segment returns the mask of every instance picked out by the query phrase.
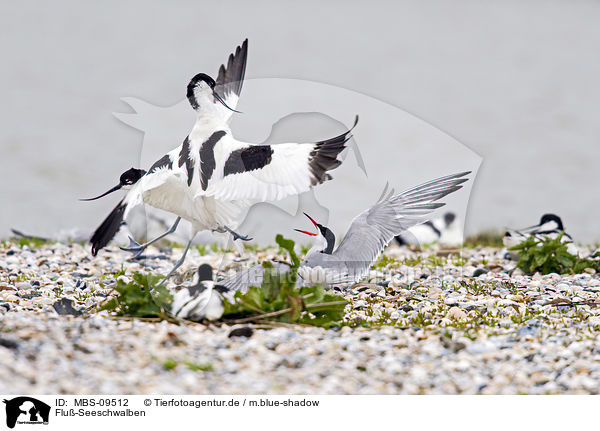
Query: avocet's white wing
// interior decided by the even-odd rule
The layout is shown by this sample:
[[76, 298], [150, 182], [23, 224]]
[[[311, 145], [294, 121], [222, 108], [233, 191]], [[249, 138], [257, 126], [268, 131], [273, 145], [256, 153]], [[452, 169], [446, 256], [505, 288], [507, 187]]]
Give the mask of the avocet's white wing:
[[[229, 147], [222, 162], [216, 165], [217, 173], [208, 184], [206, 191], [200, 193], [224, 200], [243, 199], [276, 200], [308, 191], [311, 187], [330, 179], [328, 172], [341, 164], [337, 157], [345, 147], [346, 143], [351, 137], [352, 128], [340, 135], [330, 139], [314, 143], [290, 143], [270, 145], [252, 145], [233, 140], [223, 140], [223, 144]], [[215, 153], [224, 150], [216, 148]], [[359, 120], [357, 115], [354, 125]]]
[[358, 281], [366, 274], [370, 267], [387, 244], [397, 235], [410, 227], [422, 222], [430, 213], [445, 204], [436, 201], [461, 188], [461, 184], [469, 180], [465, 176], [471, 172], [463, 172], [430, 181], [383, 200], [357, 216], [354, 220], [339, 246], [332, 254], [314, 253], [307, 257], [302, 265], [308, 267], [321, 267], [327, 271], [329, 283], [344, 283]]

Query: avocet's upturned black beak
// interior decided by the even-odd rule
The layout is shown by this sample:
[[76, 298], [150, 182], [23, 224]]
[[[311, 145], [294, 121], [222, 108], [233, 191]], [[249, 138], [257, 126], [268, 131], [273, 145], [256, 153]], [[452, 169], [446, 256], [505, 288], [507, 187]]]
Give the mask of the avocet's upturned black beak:
[[233, 109], [227, 105], [223, 99], [215, 92], [213, 92], [213, 94], [216, 100], [218, 101], [224, 106], [228, 109], [234, 112], [239, 113], [243, 113], [240, 111], [236, 111], [238, 110]]
[[521, 229], [519, 229], [519, 231], [524, 232], [526, 232], [534, 230], [539, 228], [540, 226], [541, 228], [541, 224], [537, 224]]
[[120, 190], [122, 187], [122, 185], [120, 184], [112, 188], [106, 192], [96, 197], [92, 198], [82, 199], [78, 199], [81, 201], [89, 201], [96, 200], [105, 196], [116, 191]]
[[[318, 234], [319, 233], [314, 233], [303, 230], [298, 229], [294, 229], [294, 230], [307, 235], [312, 236], [317, 236]], [[309, 214], [304, 213], [305, 216], [312, 222], [315, 227], [315, 228], [319, 229], [318, 226], [317, 222], [308, 215]]]

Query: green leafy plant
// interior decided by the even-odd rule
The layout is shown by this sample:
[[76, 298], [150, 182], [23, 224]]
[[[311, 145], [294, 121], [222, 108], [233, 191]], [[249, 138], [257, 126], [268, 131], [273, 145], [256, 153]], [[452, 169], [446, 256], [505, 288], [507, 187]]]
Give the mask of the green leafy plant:
[[519, 260], [516, 266], [526, 273], [531, 274], [538, 272], [542, 274], [555, 273], [561, 274], [570, 273], [578, 273], [587, 268], [592, 268], [599, 272], [600, 268], [600, 261], [587, 258], [580, 258], [568, 252], [568, 242], [561, 242], [563, 233], [554, 238], [547, 237], [542, 240], [535, 237], [531, 236], [521, 243], [509, 249], [511, 250], [518, 251]]
[[320, 285], [312, 286], [296, 287], [298, 269], [300, 262], [294, 251], [294, 242], [277, 235], [276, 241], [280, 248], [287, 251], [292, 262], [289, 271], [285, 273], [279, 273], [275, 270], [270, 262], [264, 262], [265, 271], [262, 286], [251, 286], [246, 293], [236, 292], [234, 296], [234, 303], [225, 302], [224, 318], [235, 319], [239, 322], [264, 321], [305, 324], [324, 327], [337, 326], [344, 316], [344, 308], [348, 303], [344, 298], [328, 292]]
[[164, 317], [167, 315], [165, 311], [172, 302], [172, 296], [167, 288], [158, 284], [162, 277], [149, 274], [133, 273], [133, 281], [126, 283], [121, 279], [117, 280], [117, 284], [114, 288], [118, 294], [101, 307], [99, 311], [106, 310], [114, 312], [119, 316], [142, 317]]

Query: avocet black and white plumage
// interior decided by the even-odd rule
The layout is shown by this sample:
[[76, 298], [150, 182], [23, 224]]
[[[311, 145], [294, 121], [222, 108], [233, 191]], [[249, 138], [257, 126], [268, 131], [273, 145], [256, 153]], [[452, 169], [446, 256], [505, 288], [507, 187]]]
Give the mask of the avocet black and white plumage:
[[[298, 271], [302, 283], [324, 282], [331, 286], [348, 286], [358, 281], [365, 276], [373, 263], [389, 242], [397, 235], [410, 227], [422, 222], [424, 218], [436, 209], [445, 204], [437, 201], [462, 187], [469, 172], [463, 172], [427, 182], [401, 193], [382, 200], [356, 217], [352, 222], [350, 228], [337, 248], [335, 247], [336, 237], [330, 229], [318, 223], [307, 215], [317, 230], [315, 233], [301, 230], [297, 230], [305, 234], [318, 237], [319, 241], [309, 250]], [[252, 285], [260, 285], [264, 269], [260, 264], [218, 282], [231, 290], [245, 290]], [[281, 272], [286, 272], [286, 264], [276, 263], [275, 268]]]
[[231, 116], [237, 106], [245, 72], [248, 45], [247, 40], [230, 55], [226, 68], [222, 65], [215, 80], [203, 73], [195, 75], [187, 86], [187, 99], [198, 115], [192, 130], [183, 143], [158, 160], [133, 184], [120, 184], [102, 195], [131, 185], [130, 191], [91, 237], [93, 255], [108, 243], [132, 208], [143, 203], [178, 215], [173, 226], [164, 234], [141, 246], [132, 240], [127, 250], [139, 255], [150, 244], [175, 230], [182, 217], [192, 223], [192, 235], [182, 256], [167, 278], [180, 266], [196, 233], [203, 230], [231, 233], [235, 239], [249, 239], [235, 233], [252, 201], [279, 200], [291, 195], [302, 193], [331, 178], [328, 172], [342, 164], [337, 157], [344, 149], [352, 128], [334, 138], [312, 143], [286, 143], [271, 145], [257, 145], [240, 141], [234, 138], [229, 127]]
[[562, 220], [559, 216], [551, 213], [543, 214], [538, 224], [523, 229], [515, 230], [507, 230], [503, 238], [503, 244], [508, 248], [514, 247], [524, 241], [531, 236], [535, 236], [538, 240], [542, 241], [547, 238], [556, 238], [562, 234], [561, 241], [569, 243], [567, 250], [570, 254], [577, 255], [579, 251], [572, 241], [572, 237], [565, 232]]
[[412, 227], [399, 235], [395, 239], [399, 245], [421, 245], [435, 243], [445, 246], [458, 246], [462, 244], [463, 240], [463, 234], [457, 218], [455, 212], [446, 212], [443, 216], [437, 217], [418, 225]]
[[207, 264], [199, 265], [194, 285], [180, 290], [173, 295], [173, 301], [171, 307], [171, 313], [175, 316], [191, 320], [198, 321], [205, 319], [210, 320], [218, 320], [222, 315], [224, 310], [222, 293], [226, 292], [227, 288], [214, 283], [213, 278], [213, 271], [211, 266]]

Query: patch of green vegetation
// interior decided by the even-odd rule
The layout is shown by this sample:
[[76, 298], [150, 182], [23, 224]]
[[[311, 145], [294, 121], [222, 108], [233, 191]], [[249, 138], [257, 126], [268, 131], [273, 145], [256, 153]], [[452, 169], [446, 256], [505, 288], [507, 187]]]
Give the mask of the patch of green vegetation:
[[198, 252], [200, 256], [204, 256], [208, 254], [209, 252], [218, 253], [222, 253], [228, 251], [228, 250], [221, 248], [218, 243], [217, 244], [216, 242], [209, 245], [205, 244], [200, 244], [195, 246], [195, 247]]
[[[432, 254], [426, 257], [420, 254], [415, 256], [410, 256], [398, 261], [394, 261], [401, 265], [404, 265], [414, 267], [422, 265], [430, 269], [432, 269], [446, 265], [449, 261], [449, 259], [445, 257]], [[454, 256], [453, 258], [451, 254], [451, 263], [457, 266], [464, 266], [468, 261], [460, 256]]]
[[261, 287], [251, 286], [246, 293], [236, 292], [234, 296], [234, 303], [225, 302], [225, 311], [223, 316], [230, 319], [238, 319], [242, 321], [271, 321], [304, 324], [325, 327], [339, 326], [340, 322], [344, 316], [344, 309], [348, 302], [342, 297], [328, 292], [320, 285], [296, 288], [297, 273], [300, 262], [294, 251], [294, 242], [277, 235], [276, 240], [281, 249], [287, 251], [292, 262], [290, 270], [284, 274], [279, 274], [268, 261], [262, 264], [266, 269]]
[[411, 326], [424, 327], [431, 325], [433, 325], [433, 323], [431, 319], [427, 317], [425, 313], [421, 312], [417, 313], [415, 317], [409, 320]]
[[430, 255], [427, 259], [424, 265], [431, 269], [438, 267], [444, 266], [447, 262], [447, 259], [443, 257], [434, 255]]
[[252, 253], [256, 253], [263, 250], [263, 249], [256, 244], [251, 244], [247, 242], [243, 242], [244, 250], [245, 250]]
[[465, 288], [467, 292], [471, 294], [476, 296], [484, 294], [489, 294], [492, 289], [491, 285], [474, 280], [472, 281], [468, 281], [462, 280], [456, 284]]
[[493, 328], [499, 328], [499, 319], [488, 314], [488, 313], [477, 310], [468, 315], [467, 319], [463, 320], [453, 320], [445, 327], [451, 327], [468, 333], [471, 332], [476, 331], [484, 327]]
[[421, 255], [418, 255], [414, 257], [411, 256], [404, 259], [400, 261], [400, 264], [413, 267], [417, 266], [423, 263], [423, 259]]
[[305, 256], [311, 248], [313, 246], [304, 244], [300, 246], [300, 250], [302, 255]]
[[451, 262], [454, 266], [464, 266], [468, 261], [468, 260], [459, 255], [457, 256], [452, 257]]
[[113, 279], [117, 279], [119, 277], [123, 275], [125, 275], [125, 268], [123, 264], [121, 264], [121, 268], [118, 270], [111, 272], [107, 272], [103, 273], [100, 277], [101, 280]]
[[90, 289], [92, 288], [87, 288], [89, 289], [83, 290], [79, 289], [76, 291], [74, 296], [76, 301], [81, 302], [79, 303], [84, 303], [86, 302], [88, 298], [92, 297], [96, 294]]
[[171, 248], [172, 249], [180, 249], [184, 248], [184, 245], [180, 243], [169, 241], [167, 241], [165, 245]]
[[[192, 371], [196, 372], [200, 371], [205, 372], [212, 371], [214, 366], [210, 363], [198, 363], [190, 361], [184, 361], [183, 363], [186, 367]], [[181, 364], [173, 358], [169, 357], [162, 361], [162, 365], [163, 369], [170, 371], [178, 367]], [[156, 360], [155, 356], [151, 358]]]
[[503, 233], [493, 230], [489, 230], [487, 231], [483, 231], [477, 234], [469, 236], [465, 239], [464, 246], [469, 248], [482, 247], [503, 247], [503, 241], [502, 243]]
[[511, 294], [514, 295], [515, 295], [520, 293], [520, 289], [521, 287], [511, 281], [503, 281], [502, 284], [504, 288], [508, 289]]
[[134, 273], [132, 282], [126, 283], [122, 280], [117, 280], [117, 284], [114, 288], [119, 294], [110, 300], [100, 308], [100, 311], [107, 310], [115, 313], [120, 316], [141, 317], [158, 317], [165, 318], [170, 305], [172, 302], [172, 296], [167, 288], [157, 283], [164, 277], [148, 274]]
[[15, 243], [22, 247], [26, 246], [31, 249], [38, 248], [44, 245], [50, 243], [44, 239], [35, 237], [20, 237], [18, 238], [11, 238], [10, 240]]
[[163, 361], [162, 366], [165, 370], [170, 370], [168, 371], [175, 369], [178, 365], [177, 361], [172, 358], [168, 358]]
[[594, 260], [595, 256], [592, 256], [592, 259], [579, 257], [571, 254], [567, 251], [569, 242], [562, 242], [563, 233], [554, 238], [549, 238], [539, 239], [534, 236], [531, 236], [521, 243], [509, 249], [511, 250], [518, 251], [519, 260], [516, 266], [527, 274], [532, 274], [538, 272], [542, 274], [556, 273], [561, 274], [570, 274], [583, 272], [587, 268], [592, 268], [600, 272], [600, 260]]
[[382, 254], [378, 260], [373, 266], [373, 268], [378, 270], [382, 270], [389, 266], [396, 266], [398, 262], [394, 259], [384, 254]]
[[213, 371], [213, 365], [210, 363], [197, 363], [189, 361], [186, 361], [185, 364], [187, 368], [194, 372], [201, 371], [205, 372], [209, 371]]
[[518, 325], [522, 325], [525, 322], [540, 314], [539, 312], [536, 312], [532, 309], [527, 307], [525, 310], [524, 314], [522, 315], [518, 312], [518, 308], [515, 307], [516, 313], [510, 316], [510, 320], [514, 323]]
[[30, 273], [21, 273], [17, 275], [14, 281], [17, 282], [23, 282], [31, 280], [35, 277], [35, 275]]

